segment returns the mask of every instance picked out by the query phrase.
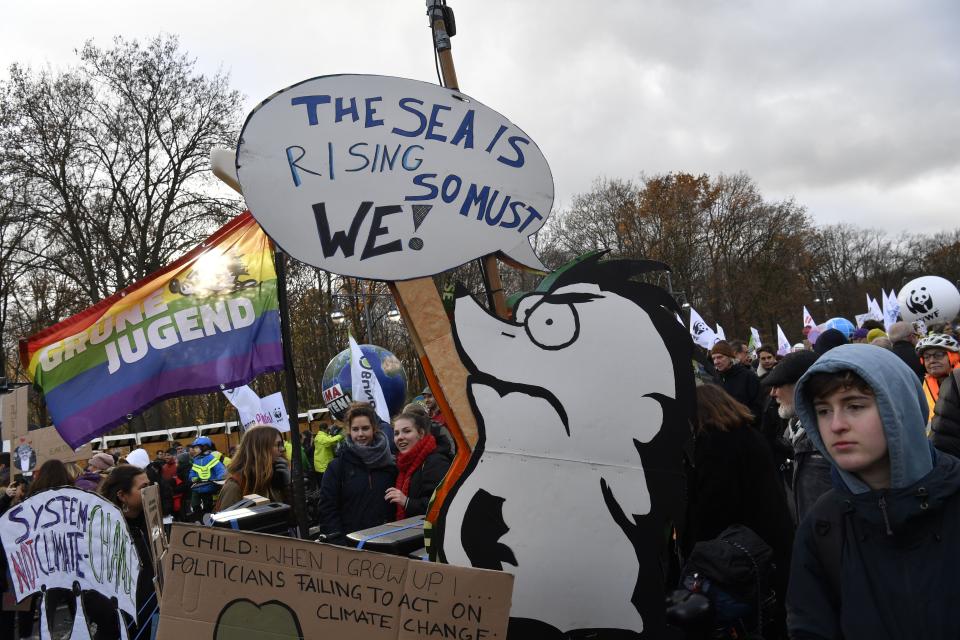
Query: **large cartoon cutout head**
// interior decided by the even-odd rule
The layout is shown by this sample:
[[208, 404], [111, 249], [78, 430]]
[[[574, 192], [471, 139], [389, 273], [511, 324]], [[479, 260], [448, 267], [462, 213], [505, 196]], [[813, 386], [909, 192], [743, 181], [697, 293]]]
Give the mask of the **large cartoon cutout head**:
[[664, 577], [661, 558], [670, 524], [683, 516], [682, 446], [688, 437], [694, 384], [690, 369], [691, 340], [673, 316], [677, 303], [663, 289], [631, 280], [631, 276], [665, 267], [657, 262], [601, 261], [598, 253], [549, 279], [543, 290], [527, 295], [517, 305], [513, 322], [506, 322], [486, 312], [469, 297], [460, 295], [455, 308], [455, 340], [470, 374], [470, 392], [479, 427], [479, 439], [468, 466], [446, 500], [437, 522], [438, 554], [445, 562], [510, 571], [516, 575], [510, 632], [529, 637], [599, 629], [646, 632], [643, 637], [656, 637], [663, 624]]

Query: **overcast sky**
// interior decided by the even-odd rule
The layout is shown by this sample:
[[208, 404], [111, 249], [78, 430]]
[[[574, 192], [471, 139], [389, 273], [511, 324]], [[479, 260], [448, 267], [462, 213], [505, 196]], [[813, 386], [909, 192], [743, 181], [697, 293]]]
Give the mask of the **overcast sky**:
[[[960, 225], [960, 1], [863, 0], [790, 2], [688, 1], [448, 0], [456, 13], [459, 32], [452, 44], [461, 90], [504, 114], [534, 138], [551, 164], [560, 208], [600, 176], [630, 178], [670, 171], [718, 173], [748, 172], [768, 199], [795, 198], [821, 223], [848, 222], [898, 233], [905, 230], [932, 233]], [[93, 0], [6, 2], [0, 28], [0, 68], [15, 62], [59, 68], [74, 60], [73, 50], [90, 38], [106, 46], [114, 35], [143, 39], [161, 32], [176, 34], [204, 71], [224, 68], [245, 97], [247, 110], [278, 89], [313, 76], [334, 73], [373, 73], [436, 81], [424, 0], [361, 0], [286, 2], [196, 0], [155, 2]]]

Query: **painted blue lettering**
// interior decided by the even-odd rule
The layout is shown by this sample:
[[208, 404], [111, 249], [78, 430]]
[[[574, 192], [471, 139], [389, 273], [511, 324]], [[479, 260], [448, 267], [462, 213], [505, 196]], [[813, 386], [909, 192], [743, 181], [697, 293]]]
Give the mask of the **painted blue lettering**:
[[463, 148], [468, 149], [474, 148], [474, 120], [475, 112], [471, 108], [465, 115], [457, 131], [450, 142], [453, 145], [458, 145], [462, 139], [465, 141]]
[[376, 113], [376, 109], [373, 105], [373, 103], [382, 101], [381, 95], [376, 97], [371, 97], [365, 98], [365, 120], [364, 127], [369, 128], [383, 125], [384, 121], [381, 119], [376, 119], [373, 117]]
[[23, 506], [19, 505], [10, 510], [9, 515], [9, 519], [23, 527], [24, 530], [22, 534], [15, 539], [16, 544], [20, 544], [28, 538], [31, 531], [30, 522], [19, 515], [23, 512]]
[[350, 146], [348, 150], [348, 154], [354, 157], [360, 158], [363, 160], [363, 164], [357, 167], [344, 169], [348, 172], [354, 172], [362, 170], [368, 166], [370, 161], [364, 153], [355, 153], [355, 149], [362, 147], [368, 147], [367, 143], [359, 142]]
[[422, 151], [423, 147], [419, 145], [410, 145], [404, 152], [401, 158], [401, 164], [402, 168], [408, 171], [415, 171], [420, 167], [423, 161], [422, 157], [416, 157], [412, 159], [415, 164], [408, 164], [410, 151], [417, 149]]
[[509, 145], [512, 147], [516, 154], [516, 158], [509, 159], [502, 155], [498, 157], [498, 161], [506, 165], [516, 168], [522, 167], [525, 161], [523, 151], [518, 145], [522, 144], [527, 145], [531, 141], [521, 136], [510, 136], [508, 140]]
[[485, 149], [486, 153], [490, 153], [493, 148], [496, 144], [500, 138], [507, 129], [507, 126], [501, 125], [496, 133], [490, 142]]
[[331, 99], [329, 95], [309, 95], [291, 99], [291, 105], [294, 106], [302, 105], [306, 106], [309, 126], [314, 126], [318, 124], [317, 109], [318, 105], [330, 103]]
[[490, 188], [489, 186], [485, 186], [478, 192], [476, 184], [471, 184], [468, 189], [466, 197], [460, 210], [460, 214], [464, 216], [468, 215], [470, 210], [473, 205], [479, 205], [477, 220], [481, 219], [485, 210], [488, 205]]
[[393, 171], [395, 159], [400, 155], [400, 150], [402, 145], [398, 144], [392, 156], [390, 154], [389, 150], [385, 145], [382, 157], [381, 156], [380, 172], [383, 172], [385, 168]]
[[[319, 172], [301, 167], [298, 163], [306, 154], [305, 148], [295, 145], [286, 148], [286, 154], [289, 167], [295, 187], [299, 187], [302, 182], [299, 171], [302, 171], [309, 174], [318, 176], [323, 175]], [[293, 151], [298, 150], [299, 154], [295, 159]]]
[[417, 128], [408, 131], [395, 127], [391, 130], [393, 134], [400, 135], [406, 137], [415, 137], [420, 135], [425, 129], [427, 125], [427, 119], [425, 115], [414, 107], [408, 106], [411, 104], [423, 105], [424, 104], [421, 100], [413, 98], [402, 98], [398, 104], [401, 109], [416, 116], [419, 120], [419, 124]]
[[[458, 176], [451, 174], [444, 179], [441, 189], [441, 196], [444, 202], [449, 203], [453, 202], [457, 197], [462, 186], [462, 179]], [[454, 185], [454, 189], [451, 193], [448, 189], [448, 185]]]
[[335, 122], [340, 123], [345, 115], [350, 115], [353, 122], [359, 121], [359, 115], [357, 107], [356, 98], [352, 96], [349, 100], [349, 106], [344, 107], [344, 98], [338, 97], [335, 101]]
[[495, 226], [500, 222], [511, 199], [509, 195], [506, 196], [501, 205], [498, 213], [494, 219], [489, 215], [493, 209], [496, 199], [499, 195], [500, 191], [496, 191], [485, 213], [485, 221], [490, 226]]
[[436, 178], [438, 174], [432, 173], [419, 174], [412, 179], [413, 184], [427, 189], [427, 193], [419, 195], [411, 195], [405, 196], [405, 201], [418, 201], [431, 200], [435, 199], [438, 193], [438, 189], [435, 185], [428, 182], [431, 178]]
[[435, 134], [433, 130], [443, 128], [443, 123], [438, 120], [440, 111], [449, 111], [452, 109], [448, 106], [439, 104], [434, 104], [431, 110], [430, 121], [426, 133], [425, 138], [431, 140], [444, 142], [448, 139], [441, 134]]
[[501, 228], [512, 229], [519, 225], [522, 218], [516, 209], [527, 206], [521, 201], [514, 200], [510, 205], [510, 210], [512, 217], [510, 222], [501, 222]]
[[524, 230], [533, 220], [538, 219], [542, 220], [543, 216], [535, 209], [531, 206], [527, 207], [529, 213], [528, 217], [523, 223], [518, 230], [518, 233], [522, 233]]

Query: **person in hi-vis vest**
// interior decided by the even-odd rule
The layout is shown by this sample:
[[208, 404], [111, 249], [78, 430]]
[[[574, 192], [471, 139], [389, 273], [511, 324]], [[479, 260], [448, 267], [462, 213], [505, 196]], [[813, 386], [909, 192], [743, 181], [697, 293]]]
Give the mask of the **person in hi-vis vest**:
[[215, 482], [223, 480], [226, 476], [226, 469], [217, 452], [211, 439], [204, 436], [195, 439], [191, 445], [191, 454], [193, 458], [193, 463], [189, 475], [192, 492], [191, 504], [194, 514], [200, 514], [212, 511], [216, 494], [219, 490], [219, 485]]

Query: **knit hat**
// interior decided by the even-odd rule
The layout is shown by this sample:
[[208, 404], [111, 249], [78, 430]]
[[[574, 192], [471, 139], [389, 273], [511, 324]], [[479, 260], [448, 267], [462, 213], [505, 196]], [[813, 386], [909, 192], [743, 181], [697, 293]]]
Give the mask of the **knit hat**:
[[831, 328], [821, 334], [814, 345], [814, 350], [818, 355], [822, 355], [835, 347], [848, 343], [846, 336], [839, 330]]
[[862, 340], [867, 339], [870, 330], [861, 327], [855, 330], [852, 335], [852, 340]]
[[735, 353], [729, 343], [721, 339], [720, 341], [716, 342], [710, 351], [710, 355], [720, 354], [732, 358], [736, 357]]
[[887, 337], [887, 335], [884, 331], [880, 329], [874, 328], [869, 331], [866, 336], [867, 342], [871, 342], [878, 337]]
[[144, 470], [150, 463], [150, 458], [148, 452], [142, 448], [136, 449], [126, 456], [126, 461], [130, 464], [138, 467]]
[[104, 471], [114, 466], [114, 458], [109, 454], [105, 452], [101, 452], [96, 454], [88, 460], [88, 465], [99, 471]]

